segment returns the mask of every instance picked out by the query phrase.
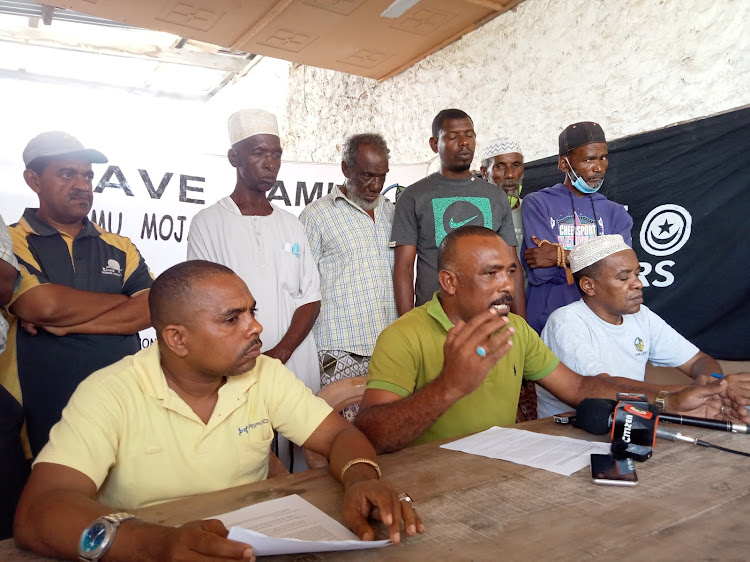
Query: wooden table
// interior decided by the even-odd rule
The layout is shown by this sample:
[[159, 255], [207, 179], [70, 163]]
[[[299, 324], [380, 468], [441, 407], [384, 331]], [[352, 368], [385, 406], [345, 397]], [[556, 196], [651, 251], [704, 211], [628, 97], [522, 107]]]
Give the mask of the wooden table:
[[[640, 484], [633, 488], [593, 485], [587, 468], [566, 478], [550, 472], [439, 448], [436, 443], [414, 447], [379, 459], [386, 475], [398, 488], [411, 494], [427, 528], [426, 535], [407, 539], [405, 544], [355, 553], [331, 553], [276, 557], [276, 560], [459, 560], [551, 560], [560, 561], [641, 559], [652, 560], [701, 560], [744, 561], [750, 559], [750, 458], [681, 443], [659, 442], [652, 459], [637, 466]], [[173, 525], [230, 511], [251, 504], [297, 493], [339, 521], [342, 488], [323, 468], [141, 509], [138, 514], [147, 520]], [[684, 431], [716, 444], [750, 452], [750, 436], [683, 427]], [[575, 428], [557, 425], [549, 418], [518, 425], [524, 429], [591, 440], [600, 439]], [[0, 560], [38, 560], [42, 559], [16, 549], [11, 541], [0, 542]]]

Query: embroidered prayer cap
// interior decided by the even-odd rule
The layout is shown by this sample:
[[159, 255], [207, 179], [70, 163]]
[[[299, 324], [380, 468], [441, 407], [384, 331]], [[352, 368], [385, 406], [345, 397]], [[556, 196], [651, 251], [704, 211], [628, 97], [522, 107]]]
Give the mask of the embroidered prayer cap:
[[592, 238], [577, 244], [571, 251], [569, 255], [570, 268], [573, 273], [577, 272], [615, 253], [625, 250], [631, 249], [624, 241], [622, 235], [618, 234], [611, 235], [603, 235]]
[[593, 143], [606, 143], [605, 135], [600, 125], [594, 122], [581, 122], [570, 125], [559, 134], [559, 156], [563, 156], [578, 147]]
[[91, 163], [104, 163], [108, 162], [106, 156], [97, 150], [85, 148], [81, 142], [71, 135], [62, 131], [48, 131], [40, 134], [29, 141], [23, 152], [23, 160], [26, 167], [34, 160], [41, 157], [65, 157], [80, 158], [87, 160]]
[[228, 124], [228, 129], [231, 146], [245, 139], [255, 135], [265, 134], [279, 136], [277, 120], [275, 115], [265, 110], [252, 108], [237, 111], [229, 117]]
[[505, 137], [492, 140], [484, 148], [481, 155], [481, 161], [500, 155], [511, 153], [518, 153], [524, 156], [520, 145], [516, 140]]

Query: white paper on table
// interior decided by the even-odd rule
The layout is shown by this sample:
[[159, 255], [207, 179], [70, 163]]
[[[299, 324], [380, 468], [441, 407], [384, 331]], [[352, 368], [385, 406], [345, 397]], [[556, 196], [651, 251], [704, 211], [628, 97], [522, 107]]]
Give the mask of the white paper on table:
[[230, 530], [228, 538], [251, 545], [256, 556], [332, 551], [357, 550], [383, 547], [390, 544], [390, 540], [368, 541], [361, 541], [354, 533], [296, 494], [246, 507], [242, 509], [213, 517], [222, 521]]
[[561, 436], [554, 436], [509, 428], [493, 427], [482, 432], [441, 446], [443, 448], [503, 460], [550, 471], [562, 475], [568, 476], [590, 464], [590, 453], [608, 454], [610, 450], [610, 443], [592, 442]]

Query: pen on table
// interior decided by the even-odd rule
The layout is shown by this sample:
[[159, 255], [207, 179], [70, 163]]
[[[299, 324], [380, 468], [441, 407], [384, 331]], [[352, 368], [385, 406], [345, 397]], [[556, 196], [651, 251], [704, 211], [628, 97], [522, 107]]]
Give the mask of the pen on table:
[[[717, 379], [723, 379], [724, 377], [724, 375], [723, 374], [715, 373], [711, 373], [711, 377], [713, 377]], [[750, 404], [749, 406], [745, 406], [745, 409], [749, 411], [750, 411]]]

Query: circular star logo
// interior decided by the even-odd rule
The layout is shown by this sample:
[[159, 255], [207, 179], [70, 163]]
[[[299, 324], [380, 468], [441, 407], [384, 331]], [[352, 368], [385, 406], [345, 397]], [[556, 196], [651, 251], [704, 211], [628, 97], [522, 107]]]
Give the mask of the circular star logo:
[[640, 244], [645, 251], [654, 256], [667, 256], [679, 251], [689, 239], [691, 232], [692, 218], [689, 212], [683, 207], [673, 204], [664, 204], [654, 209], [649, 213], [644, 221], [640, 231]]

